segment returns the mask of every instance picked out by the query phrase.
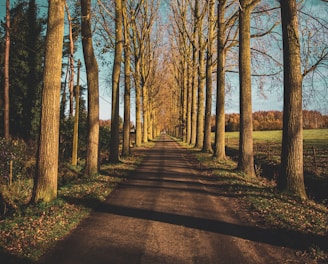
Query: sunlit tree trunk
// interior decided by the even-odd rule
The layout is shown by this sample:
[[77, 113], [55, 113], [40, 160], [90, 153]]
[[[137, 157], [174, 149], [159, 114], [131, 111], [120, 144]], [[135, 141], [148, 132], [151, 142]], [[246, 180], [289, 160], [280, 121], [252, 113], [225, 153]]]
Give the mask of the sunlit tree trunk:
[[198, 20], [199, 12], [199, 4], [198, 0], [195, 0], [194, 22], [193, 28], [194, 27], [192, 39], [193, 46], [192, 63], [193, 72], [192, 85], [192, 96], [191, 123], [191, 139], [190, 144], [193, 146], [197, 145], [196, 144], [197, 130], [197, 109], [198, 87], [197, 60], [197, 52], [198, 48], [196, 43], [197, 29]]
[[148, 117], [149, 113], [148, 96], [148, 88], [146, 85], [142, 85], [142, 100], [143, 118], [143, 142], [146, 143], [148, 142], [148, 137], [149, 115]]
[[9, 119], [9, 70], [9, 65], [10, 45], [10, 0], [6, 0], [6, 23], [5, 44], [5, 49], [4, 70], [4, 136], [7, 140], [8, 139], [10, 138]]
[[205, 92], [204, 92], [206, 80], [205, 67], [205, 45], [203, 35], [203, 18], [200, 17], [200, 13], [198, 8], [198, 13], [196, 14], [198, 22], [197, 28], [198, 38], [198, 97], [197, 120], [197, 124], [196, 143], [196, 147], [202, 149], [204, 141], [204, 127], [205, 105]]
[[110, 152], [110, 162], [115, 163], [119, 162], [119, 84], [121, 68], [122, 57], [123, 45], [123, 9], [122, 0], [115, 0], [115, 45], [115, 53], [113, 70], [112, 77], [112, 104], [111, 127]]
[[253, 146], [253, 132], [252, 109], [251, 80], [251, 61], [250, 38], [251, 11], [260, 0], [240, 0], [239, 23], [239, 72], [240, 94], [240, 129], [239, 148], [238, 169], [244, 172], [250, 177], [255, 177]]
[[94, 52], [92, 39], [91, 20], [91, 0], [81, 0], [82, 20], [81, 31], [82, 29], [82, 39], [83, 51], [86, 69], [87, 78], [88, 94], [88, 132], [87, 147], [86, 166], [85, 171], [87, 175], [93, 175], [98, 173], [99, 165], [98, 159], [99, 145], [99, 95], [98, 64]]
[[212, 147], [211, 136], [211, 124], [212, 102], [212, 79], [213, 51], [214, 29], [215, 20], [214, 11], [214, 0], [209, 0], [208, 5], [208, 40], [207, 49], [206, 72], [206, 97], [205, 118], [204, 137], [203, 152], [213, 153]]
[[136, 135], [135, 133], [136, 140], [135, 138], [136, 147], [138, 147], [142, 145], [142, 131], [141, 112], [141, 88], [139, 75], [140, 69], [139, 59], [136, 63], [136, 70], [135, 68], [136, 73], [135, 80], [136, 100]]
[[[187, 86], [187, 136], [186, 141], [189, 145], [191, 141], [191, 136], [192, 124], [191, 120], [192, 112], [192, 76], [191, 65], [189, 61], [188, 61], [187, 70], [188, 81]], [[189, 60], [189, 58], [187, 59]]]
[[142, 145], [142, 132], [141, 111], [141, 93], [140, 62], [140, 55], [138, 41], [138, 33], [135, 18], [132, 22], [133, 39], [134, 53], [134, 60], [135, 66], [134, 73], [135, 95], [136, 96], [135, 101], [136, 130], [135, 133], [135, 146], [138, 147]]
[[219, 1], [218, 6], [217, 27], [217, 85], [216, 108], [216, 119], [215, 142], [215, 150], [214, 155], [217, 160], [226, 160], [225, 147], [225, 62], [226, 58], [225, 39], [225, 20], [224, 16], [225, 12], [225, 5], [226, 1]]
[[57, 196], [58, 161], [59, 137], [60, 100], [61, 80], [62, 58], [63, 37], [64, 29], [64, 0], [49, 0], [48, 12], [47, 33], [45, 46], [46, 46], [43, 80], [42, 105], [41, 117], [40, 136], [39, 140], [37, 162], [35, 178], [33, 192], [31, 201], [36, 202], [40, 201], [47, 202], [54, 200]]
[[131, 79], [131, 61], [130, 57], [131, 53], [130, 48], [130, 35], [129, 37], [128, 18], [126, 12], [126, 1], [123, 1], [124, 6], [123, 7], [123, 13], [124, 35], [124, 75], [125, 79], [124, 100], [124, 112], [123, 135], [123, 141], [122, 156], [130, 156], [130, 101]]
[[79, 59], [78, 64], [78, 69], [77, 84], [75, 88], [75, 114], [74, 119], [73, 138], [72, 157], [72, 158], [71, 162], [72, 166], [77, 166], [78, 154], [78, 144], [79, 124], [79, 120], [80, 100], [80, 88], [79, 84], [80, 80], [80, 69], [81, 63]]
[[280, 1], [281, 7], [282, 26], [283, 34], [283, 49], [284, 71], [284, 97], [283, 120], [283, 134], [281, 160], [281, 172], [280, 179], [278, 183], [281, 189], [285, 189], [289, 192], [303, 199], [307, 199], [304, 183], [303, 166], [303, 134], [302, 111], [302, 79], [300, 53], [300, 44], [298, 28], [297, 8], [295, 0]]

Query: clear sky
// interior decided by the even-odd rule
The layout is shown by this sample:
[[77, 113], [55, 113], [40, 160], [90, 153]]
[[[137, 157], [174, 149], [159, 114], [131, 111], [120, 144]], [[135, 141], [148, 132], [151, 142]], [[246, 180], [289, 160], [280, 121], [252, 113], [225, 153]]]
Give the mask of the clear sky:
[[[263, 94], [258, 90], [255, 84], [253, 90], [253, 111], [278, 110], [282, 111], [283, 103], [283, 87], [282, 83], [273, 90], [267, 89]], [[111, 76], [111, 69], [107, 66], [103, 67], [99, 61], [100, 73], [100, 119], [110, 119], [111, 107], [111, 93], [110, 89], [111, 85], [109, 80]], [[230, 76], [231, 91], [226, 96], [226, 113], [234, 113], [239, 112], [239, 95], [238, 88], [239, 90], [238, 82], [234, 81], [238, 76], [237, 74]], [[328, 106], [327, 97], [325, 97], [326, 91], [322, 91], [323, 96], [319, 103], [313, 102], [309, 105], [306, 105], [305, 108], [311, 110], [319, 110], [328, 115]], [[327, 10], [328, 3], [324, 4], [319, 0], [305, 0], [306, 5], [314, 9], [318, 9], [322, 8], [322, 5], [326, 5], [325, 7]], [[37, 0], [40, 5], [40, 12], [46, 12], [47, 10], [48, 0]], [[0, 4], [0, 18], [3, 19], [5, 15], [5, 0], [2, 0]], [[81, 85], [86, 85], [85, 67], [82, 67], [81, 74]], [[81, 45], [79, 45], [79, 48], [76, 54], [76, 61], [79, 59], [83, 60]], [[134, 109], [132, 109], [132, 115], [134, 115]], [[11, 0], [12, 5], [15, 1]], [[120, 116], [124, 116], [122, 112]], [[134, 120], [134, 116], [132, 116], [132, 120]]]

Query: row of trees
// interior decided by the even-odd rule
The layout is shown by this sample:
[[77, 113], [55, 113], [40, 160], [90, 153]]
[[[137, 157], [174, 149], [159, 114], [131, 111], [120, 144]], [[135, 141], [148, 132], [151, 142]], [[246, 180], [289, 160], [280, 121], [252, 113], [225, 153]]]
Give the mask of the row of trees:
[[[281, 172], [278, 184], [281, 189], [285, 189], [302, 198], [306, 198], [303, 176], [303, 156], [302, 133], [303, 126], [302, 109], [302, 85], [312, 87], [311, 91], [315, 90], [315, 86], [323, 87], [327, 84], [323, 77], [325, 73], [328, 48], [324, 39], [327, 32], [327, 21], [310, 11], [306, 2], [297, 4], [295, 0], [280, 1], [241, 0], [237, 1], [230, 0], [217, 1], [217, 9], [214, 15], [214, 1], [200, 1], [186, 0], [170, 2], [173, 25], [172, 29], [174, 49], [172, 53], [178, 103], [174, 111], [179, 117], [170, 131], [182, 137], [184, 141], [201, 149], [205, 152], [212, 152], [217, 161], [226, 159], [224, 139], [225, 135], [225, 94], [230, 87], [225, 78], [233, 73], [238, 73], [239, 81], [240, 114], [239, 127], [240, 135], [238, 169], [255, 178], [253, 151], [253, 136], [252, 89], [252, 81], [259, 85], [261, 94], [267, 77], [270, 77], [272, 88], [284, 80], [283, 141], [281, 155]], [[211, 122], [208, 121], [211, 111], [212, 84], [214, 80], [212, 72], [216, 65], [216, 114], [214, 151], [210, 143]], [[327, 3], [319, 2], [323, 7]], [[213, 26], [216, 22], [216, 33]], [[217, 47], [215, 54], [213, 47]]]
[[[251, 86], [252, 76], [251, 65], [259, 65], [258, 69], [263, 69], [263, 60], [256, 60], [260, 54], [270, 62], [264, 73], [256, 75], [277, 77], [280, 71], [284, 71], [284, 95], [282, 169], [280, 187], [288, 190], [302, 198], [306, 198], [303, 176], [302, 145], [302, 82], [309, 74], [314, 74], [328, 57], [323, 35], [328, 23], [311, 16], [317, 24], [316, 34], [308, 35], [306, 63], [301, 72], [301, 53], [300, 40], [305, 41], [299, 37], [296, 0], [281, 1], [280, 5], [274, 6], [278, 2], [254, 0], [210, 0], [206, 1], [190, 0], [173, 0], [168, 3], [148, 0], [117, 0], [103, 2], [99, 0], [92, 11], [91, 0], [80, 0], [74, 13], [78, 20], [71, 17], [65, 0], [50, 0], [48, 8], [47, 33], [44, 44], [44, 61], [39, 66], [43, 68], [42, 89], [38, 100], [34, 98], [34, 106], [41, 102], [37, 164], [32, 201], [52, 201], [57, 195], [59, 129], [60, 119], [60, 104], [62, 81], [63, 42], [65, 5], [69, 25], [68, 66], [70, 70], [70, 83], [74, 70], [74, 46], [80, 31], [81, 35], [87, 80], [88, 99], [87, 120], [87, 148], [85, 173], [89, 176], [98, 172], [99, 134], [99, 73], [96, 55], [102, 60], [102, 64], [112, 65], [111, 83], [112, 95], [110, 148], [109, 161], [119, 162], [119, 123], [120, 87], [124, 86], [123, 155], [130, 155], [130, 116], [131, 104], [135, 107], [136, 147], [155, 137], [163, 129], [182, 136], [183, 140], [206, 152], [213, 152], [217, 160], [225, 160], [225, 96], [228, 85], [226, 78], [228, 73], [238, 73], [240, 96], [240, 142], [238, 168], [251, 177], [255, 177], [253, 156]], [[216, 78], [216, 122], [214, 151], [211, 142], [212, 90]], [[9, 104], [6, 85], [4, 85], [4, 130], [7, 137], [9, 129]], [[275, 49], [274, 55], [260, 49], [260, 38], [265, 38], [268, 46], [274, 43], [283, 47], [283, 51]], [[70, 85], [70, 115], [73, 115], [72, 92], [74, 85]], [[11, 40], [11, 24], [5, 26], [7, 39]], [[281, 35], [276, 26], [282, 22], [282, 38], [274, 36]], [[166, 26], [160, 15], [168, 17]], [[316, 42], [315, 49], [310, 48], [314, 38]], [[67, 104], [62, 96], [62, 109]], [[4, 74], [4, 84], [10, 79]], [[283, 52], [283, 63], [278, 59]], [[251, 37], [257, 41], [251, 46]], [[309, 55], [316, 51], [320, 56]], [[23, 94], [23, 102], [29, 94]], [[32, 69], [33, 62], [27, 69]], [[30, 0], [29, 5], [36, 3]], [[39, 49], [35, 53], [42, 54]]]
[[[38, 20], [40, 30], [37, 38], [40, 44], [30, 48], [34, 54], [33, 58], [41, 58], [35, 63], [37, 67], [43, 68], [43, 75], [33, 79], [35, 88], [40, 86], [39, 94], [28, 87], [24, 87], [24, 93], [19, 100], [13, 96], [19, 89], [10, 78], [10, 100], [14, 100], [24, 104], [28, 97], [39, 96], [33, 103], [32, 109], [39, 115], [36, 119], [36, 132], [33, 137], [38, 139], [38, 147], [37, 160], [32, 202], [43, 201], [47, 202], [53, 200], [57, 194], [58, 160], [59, 139], [63, 139], [63, 134], [59, 135], [59, 126], [68, 118], [69, 124], [74, 114], [73, 107], [73, 100], [75, 91], [75, 121], [79, 115], [79, 86], [71, 83], [74, 78], [74, 55], [79, 34], [81, 35], [87, 80], [87, 96], [88, 100], [87, 119], [87, 146], [85, 174], [90, 175], [98, 173], [99, 133], [99, 71], [95, 54], [100, 50], [103, 56], [107, 57], [105, 63], [110, 64], [113, 52], [114, 60], [111, 79], [112, 83], [112, 107], [111, 132], [107, 136], [110, 140], [109, 161], [114, 162], [119, 162], [119, 128], [121, 120], [119, 116], [119, 98], [122, 74], [120, 70], [124, 58], [124, 139], [122, 155], [130, 155], [130, 94], [133, 86], [136, 97], [135, 101], [136, 121], [136, 147], [159, 134], [159, 121], [162, 115], [161, 104], [166, 104], [167, 93], [161, 95], [160, 90], [164, 88], [163, 84], [165, 63], [165, 56], [159, 53], [161, 25], [156, 21], [160, 5], [159, 1], [110, 1], [105, 3], [99, 2], [92, 12], [91, 0], [83, 0], [77, 2], [73, 12], [64, 0], [49, 0], [46, 37], [42, 36], [44, 20], [38, 19], [36, 14], [37, 8], [35, 0], [27, 2], [18, 3], [22, 8], [20, 18], [15, 14], [13, 9], [9, 11], [9, 0], [7, 9], [9, 22], [18, 21], [17, 25], [8, 23], [4, 26], [5, 34], [10, 33], [10, 46], [12, 54], [21, 54], [29, 40], [25, 39], [20, 40], [21, 49], [13, 45], [14, 35], [20, 35], [15, 29], [19, 30], [19, 25], [25, 25], [25, 21], [28, 11], [33, 5], [34, 19]], [[3, 131], [8, 131], [4, 137], [18, 137], [28, 140], [32, 139], [25, 128], [17, 123], [15, 119], [30, 123], [22, 115], [22, 111], [30, 118], [31, 114], [25, 110], [19, 111], [12, 102], [5, 99], [3, 105], [10, 105], [11, 112], [3, 111]], [[15, 71], [22, 66], [9, 63], [3, 70], [9, 69], [13, 80], [15, 80]], [[18, 63], [27, 63], [26, 71], [33, 71], [33, 64], [24, 58], [17, 58]], [[66, 9], [69, 36], [64, 38], [64, 25]], [[66, 77], [63, 82], [62, 74], [65, 64], [62, 60], [68, 58]], [[93, 19], [97, 28], [96, 34], [92, 34], [91, 20]], [[16, 79], [32, 85], [31, 81], [23, 80], [20, 73]], [[66, 98], [66, 83], [67, 79], [69, 88], [68, 104]], [[65, 115], [67, 103], [69, 107], [69, 117]], [[10, 54], [10, 63], [16, 58]], [[1, 54], [6, 54], [5, 48]], [[17, 130], [12, 128], [17, 124]], [[97, 44], [92, 45], [95, 39]], [[36, 20], [31, 25], [37, 24]], [[42, 71], [36, 72], [42, 75]]]

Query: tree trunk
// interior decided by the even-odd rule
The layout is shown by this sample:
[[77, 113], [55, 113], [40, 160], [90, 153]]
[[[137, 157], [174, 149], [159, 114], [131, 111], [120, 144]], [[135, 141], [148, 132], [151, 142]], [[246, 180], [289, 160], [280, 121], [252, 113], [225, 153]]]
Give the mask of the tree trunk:
[[127, 17], [126, 10], [126, 4], [124, 0], [123, 12], [124, 36], [124, 74], [125, 78], [124, 101], [124, 112], [123, 135], [123, 141], [122, 156], [130, 156], [130, 101], [131, 79], [131, 64], [130, 53], [131, 55], [130, 48], [130, 40]]
[[7, 139], [11, 138], [10, 137], [10, 133], [9, 124], [10, 126], [9, 119], [9, 104], [10, 106], [9, 99], [9, 65], [10, 45], [10, 0], [6, 0], [6, 23], [5, 44], [5, 49], [4, 70], [4, 137]]
[[189, 145], [191, 143], [191, 139], [192, 121], [191, 123], [192, 117], [191, 119], [192, 115], [192, 81], [193, 77], [192, 76], [192, 68], [189, 62], [188, 61], [187, 70], [188, 81], [187, 90], [187, 136], [186, 141]]
[[122, 60], [123, 42], [123, 9], [122, 0], [115, 0], [115, 26], [116, 30], [115, 37], [115, 53], [113, 70], [112, 77], [112, 104], [111, 127], [110, 152], [110, 162], [115, 163], [119, 162], [119, 85], [121, 65]]
[[197, 26], [198, 34], [198, 98], [197, 121], [197, 126], [196, 143], [196, 147], [202, 149], [204, 141], [204, 127], [205, 105], [205, 97], [204, 92], [206, 79], [205, 68], [205, 63], [204, 59], [205, 51], [205, 46], [203, 36], [203, 25], [202, 27], [203, 22], [202, 19], [199, 19], [200, 14], [199, 13], [197, 18], [198, 22], [198, 28]]
[[213, 152], [211, 138], [211, 124], [212, 102], [212, 74], [213, 54], [213, 50], [214, 28], [214, 0], [210, 0], [208, 4], [208, 39], [206, 67], [206, 96], [205, 117], [204, 140], [203, 148], [203, 152], [211, 153]]
[[191, 140], [190, 142], [192, 146], [196, 146], [197, 128], [197, 94], [198, 88], [197, 84], [198, 82], [197, 65], [197, 46], [196, 42], [197, 28], [199, 12], [199, 1], [195, 0], [194, 20], [192, 42], [193, 47], [192, 62], [192, 96], [191, 123]]
[[[250, 25], [251, 13], [256, 1], [240, 0], [239, 23], [239, 72], [240, 94], [240, 127], [239, 150], [238, 169], [242, 171], [251, 177], [255, 177], [253, 149], [253, 132], [252, 109], [251, 80], [251, 63], [250, 40]], [[254, 5], [250, 5], [252, 1]]]
[[225, 26], [224, 22], [225, 6], [225, 1], [219, 1], [218, 8], [218, 17], [217, 15], [218, 24], [217, 35], [218, 33], [217, 42], [217, 78], [217, 85], [216, 108], [216, 119], [215, 142], [215, 150], [214, 157], [218, 160], [226, 160], [225, 145], [225, 62], [226, 58], [225, 39]]
[[148, 88], [144, 83], [142, 86], [142, 100], [143, 118], [143, 143], [147, 143], [148, 141], [148, 135], [149, 117], [148, 97]]
[[135, 79], [136, 99], [136, 130], [135, 139], [136, 147], [140, 147], [142, 144], [142, 132], [141, 113], [141, 94], [140, 75], [140, 62], [138, 58], [136, 61], [135, 75]]
[[69, 78], [69, 93], [70, 91], [69, 98], [70, 98], [69, 103], [69, 116], [72, 117], [73, 117], [74, 94], [74, 49], [73, 30], [72, 19], [70, 15], [69, 9], [66, 0], [65, 2], [65, 7], [67, 15], [67, 18], [69, 26], [69, 45], [70, 49], [69, 60], [69, 69], [70, 67], [69, 73], [70, 71]]
[[73, 138], [72, 157], [71, 165], [73, 166], [77, 166], [78, 154], [78, 138], [79, 122], [80, 94], [80, 88], [79, 84], [80, 80], [80, 69], [81, 63], [79, 59], [78, 62], [78, 67], [77, 84], [75, 88], [75, 114], [74, 119]]
[[83, 51], [86, 69], [87, 76], [88, 94], [88, 131], [87, 152], [85, 173], [88, 175], [93, 175], [98, 173], [99, 165], [98, 159], [99, 147], [99, 90], [98, 69], [98, 65], [94, 53], [93, 45], [92, 41], [91, 20], [91, 0], [81, 0], [82, 20], [81, 31], [82, 29], [82, 39]]
[[44, 66], [41, 119], [40, 134], [38, 149], [36, 172], [32, 197], [32, 202], [39, 202], [37, 201], [50, 202], [57, 197], [58, 160], [59, 136], [60, 101], [61, 80], [62, 58], [63, 37], [64, 29], [64, 0], [49, 0], [48, 17], [46, 43], [45, 42], [46, 49]]
[[303, 135], [302, 112], [302, 79], [300, 53], [300, 45], [298, 29], [297, 9], [295, 0], [287, 0], [285, 1], [280, 1], [281, 7], [282, 26], [283, 34], [283, 48], [284, 70], [284, 98], [283, 121], [283, 134], [281, 160], [281, 172], [280, 179], [278, 183], [281, 189], [285, 189], [289, 192], [303, 199], [307, 199], [304, 183], [303, 166]]

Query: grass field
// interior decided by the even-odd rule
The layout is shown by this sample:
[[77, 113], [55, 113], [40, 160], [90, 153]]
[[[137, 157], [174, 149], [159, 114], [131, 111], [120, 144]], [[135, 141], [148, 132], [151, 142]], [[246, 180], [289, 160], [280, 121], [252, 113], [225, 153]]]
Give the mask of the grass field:
[[[303, 130], [304, 166], [304, 172], [306, 185], [311, 196], [314, 196], [320, 200], [328, 199], [327, 188], [328, 190], [328, 129], [315, 129], [311, 130]], [[274, 175], [278, 173], [279, 169], [281, 151], [282, 131], [255, 131], [253, 134], [255, 162], [259, 172], [263, 177], [274, 178]], [[226, 132], [226, 146], [227, 154], [234, 159], [238, 159], [239, 132]], [[213, 143], [214, 141], [214, 134], [213, 136]]]

